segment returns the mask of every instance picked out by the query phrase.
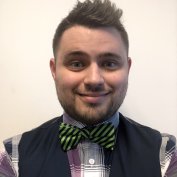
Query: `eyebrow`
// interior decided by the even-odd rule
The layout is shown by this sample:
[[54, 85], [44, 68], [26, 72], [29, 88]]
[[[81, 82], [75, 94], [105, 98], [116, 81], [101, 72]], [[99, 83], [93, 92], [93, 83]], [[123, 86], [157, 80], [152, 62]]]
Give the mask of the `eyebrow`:
[[87, 57], [90, 56], [86, 53], [81, 51], [71, 51], [73, 52], [69, 52], [69, 53], [65, 55], [65, 58], [68, 58], [74, 56], [81, 56], [85, 57], [83, 56]]
[[[91, 57], [85, 52], [81, 51], [74, 51], [70, 52], [64, 56], [66, 57], [64, 58], [69, 59], [71, 57], [89, 57], [87, 58]], [[108, 58], [106, 57], [110, 58], [109, 57], [119, 60], [120, 60], [123, 58], [118, 54], [110, 52], [104, 52], [100, 54], [96, 57], [100, 59], [103, 58]]]
[[104, 58], [108, 57], [109, 59], [109, 57], [114, 58], [120, 60], [122, 57], [119, 55], [115, 53], [107, 52], [104, 53], [99, 55], [98, 57], [100, 58]]

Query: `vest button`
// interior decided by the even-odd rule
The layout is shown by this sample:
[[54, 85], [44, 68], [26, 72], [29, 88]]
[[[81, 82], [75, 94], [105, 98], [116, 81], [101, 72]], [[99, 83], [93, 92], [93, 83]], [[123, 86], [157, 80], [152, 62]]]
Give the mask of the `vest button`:
[[89, 162], [92, 166], [95, 162], [95, 160], [93, 159], [89, 159]]

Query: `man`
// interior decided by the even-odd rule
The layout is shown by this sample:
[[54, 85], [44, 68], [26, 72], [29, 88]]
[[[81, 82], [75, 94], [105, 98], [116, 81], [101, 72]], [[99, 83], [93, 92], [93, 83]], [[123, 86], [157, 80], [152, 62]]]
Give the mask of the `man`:
[[54, 36], [53, 45], [54, 58], [50, 59], [50, 68], [55, 82], [58, 98], [64, 110], [64, 114], [60, 117], [53, 119], [37, 128], [33, 130], [7, 140], [4, 143], [7, 153], [3, 153], [1, 160], [1, 170], [2, 176], [39, 177], [116, 177], [159, 177], [164, 176], [173, 177], [177, 176], [177, 154], [174, 137], [169, 135], [162, 135], [157, 131], [139, 124], [123, 116], [118, 110], [124, 99], [127, 89], [129, 72], [131, 65], [131, 58], [128, 57], [128, 51], [129, 45], [127, 33], [120, 20], [122, 14], [121, 10], [116, 8], [114, 4], [107, 0], [103, 1], [99, 0], [91, 1], [87, 0], [83, 3], [79, 2], [76, 6], [69, 14], [59, 25]]

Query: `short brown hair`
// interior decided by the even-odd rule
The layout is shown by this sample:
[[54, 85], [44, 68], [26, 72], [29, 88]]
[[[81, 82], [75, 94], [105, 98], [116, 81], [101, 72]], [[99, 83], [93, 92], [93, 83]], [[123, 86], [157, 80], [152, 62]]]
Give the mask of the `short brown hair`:
[[120, 19], [122, 15], [123, 11], [115, 6], [116, 5], [109, 0], [92, 0], [94, 1], [88, 0], [86, 0], [83, 2], [78, 1], [76, 5], [73, 9], [61, 22], [58, 26], [55, 33], [53, 40], [53, 51], [55, 58], [56, 56], [57, 48], [58, 48], [61, 37], [65, 30], [66, 30], [76, 25], [80, 25], [91, 28], [108, 27], [113, 27], [117, 29], [120, 34], [125, 45], [127, 49], [127, 53], [128, 53], [129, 45], [128, 35]]

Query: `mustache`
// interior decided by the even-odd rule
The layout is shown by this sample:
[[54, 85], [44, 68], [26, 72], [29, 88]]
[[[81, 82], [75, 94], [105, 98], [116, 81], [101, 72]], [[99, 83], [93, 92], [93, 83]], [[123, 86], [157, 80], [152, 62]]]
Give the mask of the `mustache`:
[[86, 87], [84, 88], [86, 92], [104, 92], [105, 90], [105, 88], [103, 84], [89, 84], [84, 86]]
[[100, 84], [91, 84], [89, 85], [85, 85], [84, 88], [77, 88], [74, 90], [74, 94], [75, 93], [82, 96], [93, 96], [93, 97], [106, 95], [112, 92], [112, 89], [110, 88], [104, 88], [106, 87], [102, 84], [98, 85]]

